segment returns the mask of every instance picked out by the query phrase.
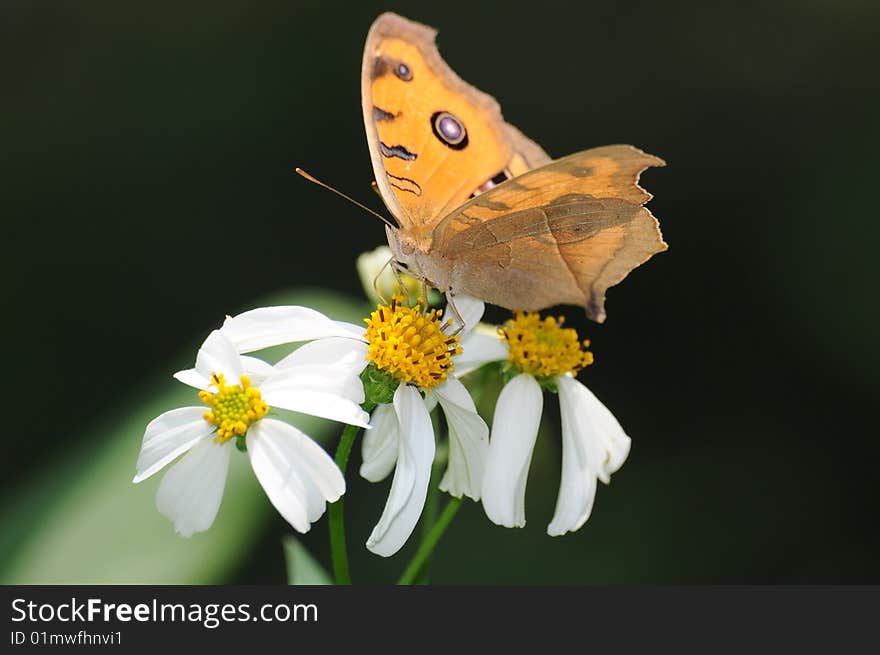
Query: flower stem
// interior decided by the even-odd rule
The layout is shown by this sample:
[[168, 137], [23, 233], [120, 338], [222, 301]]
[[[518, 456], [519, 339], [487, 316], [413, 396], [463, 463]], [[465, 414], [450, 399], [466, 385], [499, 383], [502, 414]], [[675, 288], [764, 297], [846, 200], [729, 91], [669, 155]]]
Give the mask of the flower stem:
[[[438, 465], [437, 461], [435, 460], [432, 470], [426, 502], [422, 517], [420, 535], [420, 542], [425, 542], [429, 536], [437, 521], [439, 498], [440, 492], [438, 486], [438, 476], [441, 471], [442, 465]], [[430, 553], [421, 566], [419, 574], [414, 580], [413, 584], [424, 585], [429, 585], [431, 557]]]
[[438, 542], [461, 505], [462, 499], [453, 497], [449, 501], [436, 522], [423, 540], [414, 556], [398, 581], [397, 585], [410, 585], [417, 577], [422, 567], [429, 558]]
[[[339, 585], [350, 585], [351, 583], [345, 533], [344, 516], [344, 497], [329, 505], [330, 544], [335, 583]], [[359, 430], [357, 426], [347, 425], [342, 434], [335, 455], [335, 462], [345, 476], [348, 459], [356, 436]]]
[[[438, 439], [437, 446], [431, 472], [427, 497], [420, 524], [420, 543], [425, 541], [436, 523], [437, 519], [440, 492], [439, 487], [439, 482], [448, 460], [448, 439]], [[430, 580], [431, 553], [421, 565], [421, 570], [412, 583], [419, 585], [428, 585]], [[442, 426], [445, 422], [441, 413], [437, 412], [432, 415], [435, 436], [445, 432]]]

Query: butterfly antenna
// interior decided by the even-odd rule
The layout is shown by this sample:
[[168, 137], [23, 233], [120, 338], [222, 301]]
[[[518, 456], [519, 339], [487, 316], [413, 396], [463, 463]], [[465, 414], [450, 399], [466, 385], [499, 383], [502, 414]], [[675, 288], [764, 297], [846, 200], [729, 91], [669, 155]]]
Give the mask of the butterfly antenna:
[[297, 166], [294, 171], [307, 180], [322, 187], [347, 200], [367, 212], [378, 218], [392, 228], [397, 230], [397, 226], [380, 214], [369, 208], [345, 194], [334, 188], [322, 182]]

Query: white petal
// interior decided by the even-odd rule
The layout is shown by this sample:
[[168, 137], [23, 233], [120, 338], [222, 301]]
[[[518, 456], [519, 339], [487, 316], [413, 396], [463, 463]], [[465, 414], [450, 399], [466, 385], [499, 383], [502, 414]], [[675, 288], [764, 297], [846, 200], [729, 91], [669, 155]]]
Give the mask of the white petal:
[[334, 321], [321, 313], [309, 308], [298, 306], [278, 306], [254, 309], [227, 319], [220, 330], [231, 342], [238, 352], [245, 353], [276, 345], [336, 336], [363, 340], [364, 328], [345, 323]]
[[175, 530], [184, 537], [206, 530], [212, 525], [219, 509], [227, 476], [230, 452], [233, 446], [231, 441], [221, 444], [215, 444], [211, 436], [204, 438], [198, 443], [177, 463], [169, 469], [162, 480], [156, 496], [157, 509], [173, 522]]
[[192, 448], [194, 444], [204, 437], [211, 434], [216, 429], [203, 418], [206, 408], [202, 407], [187, 407], [173, 410], [164, 413], [149, 423], [146, 428], [136, 466], [137, 473], [132, 482], [137, 483], [151, 476], [177, 457]]
[[508, 360], [509, 351], [506, 343], [500, 337], [487, 335], [479, 332], [470, 332], [464, 336], [460, 343], [463, 352], [455, 358], [455, 375], [460, 377], [490, 362]]
[[529, 467], [539, 427], [543, 404], [543, 395], [540, 387], [532, 375], [520, 374], [506, 385], [499, 396], [494, 415], [482, 492], [483, 507], [487, 515], [494, 523], [508, 527], [521, 527], [525, 525], [524, 499]]
[[314, 390], [338, 394], [358, 404], [364, 402], [364, 392], [363, 385], [359, 377], [367, 364], [367, 343], [343, 338], [329, 338], [314, 341], [306, 344], [278, 362], [275, 367], [280, 377], [267, 382], [270, 387], [278, 387], [295, 377], [298, 381], [297, 386], [307, 385]]
[[244, 372], [241, 360], [232, 343], [218, 330], [213, 330], [198, 351], [195, 366], [196, 372], [202, 377], [209, 380], [214, 373], [225, 375], [227, 384], [237, 384]]
[[[485, 310], [485, 306], [484, 302], [476, 298], [465, 295], [454, 295], [453, 300], [454, 305], [458, 313], [464, 321], [464, 325], [460, 334], [462, 336], [473, 329], [482, 317]], [[448, 332], [448, 334], [458, 329], [462, 325], [452, 307], [447, 306], [444, 315], [444, 319], [451, 319], [453, 323]]]
[[559, 391], [562, 429], [562, 470], [559, 490], [554, 515], [547, 529], [547, 533], [552, 536], [558, 536], [579, 529], [589, 518], [593, 505], [597, 483], [596, 471], [589, 466], [588, 448], [593, 446], [585, 441], [589, 436], [583, 429], [583, 423], [589, 421], [582, 413], [583, 409], [573, 396], [565, 380], [574, 381], [561, 376], [556, 379]]
[[287, 522], [299, 532], [304, 533], [310, 529], [312, 520], [317, 520], [323, 510], [320, 496], [316, 488], [304, 477], [285, 447], [279, 454], [277, 444], [263, 435], [259, 429], [250, 429], [248, 437], [248, 455], [254, 472], [272, 504]]
[[608, 485], [611, 475], [621, 467], [629, 453], [631, 441], [613, 415], [595, 396], [588, 388], [571, 376], [558, 376], [556, 380], [559, 391], [560, 403], [563, 412], [569, 414], [572, 428], [577, 434], [586, 456], [588, 464], [597, 477]]
[[289, 424], [273, 419], [262, 419], [250, 429], [247, 436], [247, 450], [252, 466], [257, 477], [273, 505], [286, 520], [298, 531], [304, 533], [310, 529], [310, 524], [318, 519], [325, 511], [327, 502], [335, 502], [345, 492], [345, 481], [334, 461], [320, 446], [304, 433]]
[[176, 372], [173, 377], [179, 381], [189, 386], [202, 390], [207, 390], [211, 383], [210, 378], [206, 378], [193, 368]]
[[372, 532], [366, 544], [369, 550], [381, 556], [388, 557], [397, 552], [404, 544], [414, 529], [424, 507], [435, 449], [433, 427], [422, 398], [414, 387], [401, 384], [394, 394], [394, 407], [400, 426], [399, 453], [391, 488], [382, 516]]
[[257, 424], [257, 435], [270, 435], [268, 440], [285, 445], [295, 456], [294, 460], [316, 487], [326, 502], [335, 502], [345, 493], [346, 487], [343, 475], [331, 456], [316, 441], [294, 426], [275, 419], [264, 419]]
[[[259, 386], [263, 380], [272, 374], [275, 370], [272, 365], [258, 358], [247, 356], [239, 356], [243, 372], [250, 377], [251, 383], [255, 386]], [[194, 368], [180, 371], [174, 374], [174, 378], [183, 383], [189, 386], [203, 390], [208, 390], [212, 383], [209, 377], [204, 376]], [[239, 380], [227, 380], [227, 383], [233, 383], [238, 384]]]
[[370, 423], [372, 429], [365, 431], [361, 445], [362, 453], [362, 464], [360, 468], [360, 475], [371, 482], [378, 482], [385, 479], [394, 468], [397, 461], [399, 444], [399, 423], [392, 404], [382, 404], [374, 409]]
[[260, 388], [267, 404], [363, 426], [368, 423], [369, 417], [360, 407], [365, 398], [363, 384], [359, 376], [366, 364], [366, 344], [349, 339], [332, 338], [318, 340], [304, 345], [277, 364], [275, 372], [264, 381]]
[[[623, 436], [612, 440], [610, 447], [608, 449], [609, 455], [606, 467], [603, 473], [609, 476], [617, 471], [623, 464], [626, 460], [631, 449], [631, 438], [624, 434]], [[599, 479], [603, 479], [602, 475]]]
[[298, 366], [317, 365], [351, 371], [356, 375], [360, 374], [367, 364], [368, 345], [364, 342], [346, 338], [333, 337], [324, 339], [319, 339], [305, 344], [275, 364], [275, 368], [279, 370], [288, 370]]
[[431, 391], [428, 391], [424, 399], [425, 405], [427, 410], [430, 414], [436, 408], [439, 399], [432, 389]]
[[474, 402], [464, 385], [453, 376], [449, 376], [446, 381], [434, 390], [446, 416], [449, 428], [449, 464], [438, 488], [460, 498], [463, 494], [477, 501], [480, 497], [489, 443], [489, 430], [485, 422], [477, 413]]
[[339, 396], [356, 404], [364, 402], [364, 391], [363, 384], [358, 374], [339, 368], [314, 364], [309, 364], [277, 371], [260, 385], [261, 393], [295, 393], [301, 390], [312, 391]]
[[309, 378], [298, 378], [278, 381], [275, 377], [261, 387], [261, 394], [264, 401], [270, 406], [364, 427], [369, 427], [369, 414], [363, 410], [358, 402], [333, 391], [328, 392], [321, 389], [320, 385], [310, 386]]
[[339, 336], [347, 338], [350, 338], [366, 342], [365, 331], [367, 330], [363, 324], [354, 324], [344, 321], [333, 321], [339, 331], [339, 334], [331, 336]]
[[240, 356], [244, 373], [249, 376], [252, 385], [258, 387], [269, 377], [275, 373], [275, 368], [267, 362], [258, 358], [249, 356]]

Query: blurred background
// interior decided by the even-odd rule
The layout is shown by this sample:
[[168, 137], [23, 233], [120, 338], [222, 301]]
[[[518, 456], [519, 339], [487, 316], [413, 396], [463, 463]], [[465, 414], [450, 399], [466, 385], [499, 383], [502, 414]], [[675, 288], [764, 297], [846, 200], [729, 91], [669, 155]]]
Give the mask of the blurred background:
[[[568, 321], [592, 339], [596, 362], [580, 378], [609, 406], [634, 440], [630, 459], [598, 495], [591, 521], [573, 536], [546, 537], [559, 481], [560, 443], [553, 415], [538, 445], [527, 488], [527, 527], [511, 531], [490, 524], [479, 506], [467, 501], [436, 552], [430, 575], [434, 583], [879, 583], [877, 283], [880, 80], [880, 5], [856, 0], [744, 3], [656, 2], [480, 3], [452, 2], [322, 3], [4, 2], [0, 10], [0, 66], [3, 70], [0, 160], [5, 454], [0, 461], [0, 582], [281, 583], [287, 581], [280, 542], [293, 531], [270, 507], [243, 458], [237, 458], [215, 528], [190, 540], [179, 539], [153, 505], [158, 479], [131, 485], [144, 425], [157, 414], [193, 400], [169, 375], [191, 364], [197, 345], [225, 316], [269, 302], [302, 302], [356, 321], [366, 308], [353, 260], [385, 239], [381, 223], [291, 174], [298, 165], [378, 209], [360, 111], [360, 64], [365, 33], [378, 13], [389, 9], [438, 28], [441, 53], [461, 77], [499, 98], [506, 117], [557, 157], [598, 144], [633, 143], [669, 162], [642, 177], [670, 247], [609, 292], [605, 325], [588, 324], [578, 309], [567, 310]], [[384, 561], [361, 547], [384, 506], [388, 484], [372, 485], [351, 474], [346, 502], [354, 582], [394, 581], [413, 550]], [[329, 563], [325, 517], [300, 541], [324, 565]], [[335, 426], [309, 424], [332, 452]]]

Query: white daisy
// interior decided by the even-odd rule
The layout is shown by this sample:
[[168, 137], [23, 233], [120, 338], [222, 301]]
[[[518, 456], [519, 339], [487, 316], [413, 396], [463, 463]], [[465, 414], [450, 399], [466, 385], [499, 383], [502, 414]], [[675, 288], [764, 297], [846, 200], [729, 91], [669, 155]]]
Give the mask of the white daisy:
[[391, 556], [403, 546], [414, 529], [424, 508], [435, 450], [435, 437], [429, 413], [437, 403], [443, 409], [449, 428], [449, 463], [439, 487], [455, 497], [467, 496], [479, 501], [488, 446], [488, 427], [478, 414], [469, 393], [456, 376], [507, 355], [500, 340], [471, 331], [483, 314], [484, 303], [464, 297], [457, 297], [455, 303], [465, 322], [462, 332], [453, 336], [459, 325], [455, 320], [442, 324], [437, 309], [423, 314], [420, 305], [411, 308], [401, 304], [400, 296], [395, 296], [390, 305], [380, 305], [368, 320], [367, 336], [372, 372], [387, 379], [391, 386], [397, 385], [390, 403], [379, 404], [372, 413], [371, 427], [363, 439], [361, 475], [372, 482], [382, 481], [394, 470], [391, 488], [382, 516], [367, 541], [367, 549], [382, 556]]
[[[182, 455], [181, 459], [166, 472], [157, 494], [157, 509], [172, 521], [176, 531], [185, 537], [210, 528], [220, 507], [233, 445], [246, 450], [255, 473], [273, 505], [296, 530], [304, 533], [324, 513], [327, 502], [335, 502], [345, 491], [345, 480], [331, 457], [305, 433], [286, 423], [266, 416], [271, 406], [363, 426], [368, 424], [368, 415], [358, 406], [363, 400], [363, 386], [352, 383], [352, 371], [363, 366], [364, 345], [359, 362], [354, 361], [347, 344], [351, 339], [337, 337], [305, 345], [274, 366], [255, 358], [239, 355], [241, 347], [255, 350], [272, 344], [274, 331], [261, 318], [250, 316], [243, 320], [229, 319], [230, 329], [214, 330], [201, 345], [194, 368], [175, 374], [176, 379], [201, 390], [198, 395], [206, 407], [185, 407], [166, 412], [148, 424], [136, 468], [135, 484], [151, 476]], [[334, 333], [349, 334], [349, 328], [303, 308], [295, 308], [304, 320], [296, 326], [300, 333]], [[342, 352], [339, 342], [344, 340], [348, 356], [334, 362], [334, 354]]]
[[592, 354], [585, 350], [590, 342], [579, 343], [575, 330], [562, 328], [562, 321], [549, 316], [542, 320], [537, 313], [519, 313], [501, 328], [508, 358], [517, 374], [502, 390], [496, 405], [482, 490], [482, 500], [485, 513], [494, 523], [508, 527], [525, 526], [524, 498], [529, 468], [543, 408], [542, 385], [555, 387], [559, 394], [562, 425], [562, 474], [555, 512], [547, 530], [548, 534], [556, 536], [579, 529], [590, 517], [598, 479], [608, 485], [611, 475], [621, 467], [629, 453], [631, 441], [610, 411], [575, 377], [580, 369], [592, 363]]

